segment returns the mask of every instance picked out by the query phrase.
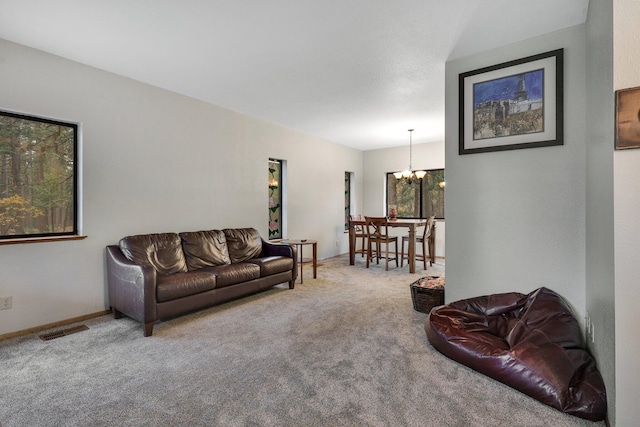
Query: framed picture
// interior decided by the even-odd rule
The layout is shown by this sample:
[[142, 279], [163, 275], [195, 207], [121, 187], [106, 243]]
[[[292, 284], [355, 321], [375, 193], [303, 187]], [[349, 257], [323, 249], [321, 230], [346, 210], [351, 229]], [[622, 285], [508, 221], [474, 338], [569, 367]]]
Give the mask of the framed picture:
[[467, 154], [559, 145], [563, 145], [563, 49], [544, 53], [460, 74], [459, 79], [459, 154]]
[[616, 91], [616, 125], [615, 150], [625, 149], [640, 148], [640, 87], [635, 87]]

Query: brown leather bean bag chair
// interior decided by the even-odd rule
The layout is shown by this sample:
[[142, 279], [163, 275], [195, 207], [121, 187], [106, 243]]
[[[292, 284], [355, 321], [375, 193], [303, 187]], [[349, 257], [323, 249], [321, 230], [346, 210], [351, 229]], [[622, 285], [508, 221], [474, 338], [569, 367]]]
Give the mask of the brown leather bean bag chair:
[[425, 330], [429, 341], [438, 350], [446, 356], [528, 395], [563, 412], [594, 421], [604, 420], [607, 410], [605, 386], [594, 360], [584, 348], [580, 328], [567, 303], [557, 294], [547, 288], [540, 288], [527, 295], [519, 293], [507, 293], [477, 297], [434, 308], [426, 319]]

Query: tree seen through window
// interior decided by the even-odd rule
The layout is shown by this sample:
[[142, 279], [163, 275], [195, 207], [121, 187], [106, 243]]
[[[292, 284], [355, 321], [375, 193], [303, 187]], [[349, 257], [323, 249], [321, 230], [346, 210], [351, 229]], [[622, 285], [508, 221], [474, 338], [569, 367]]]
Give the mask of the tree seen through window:
[[76, 173], [77, 161], [77, 125], [12, 113], [0, 112], [0, 239], [77, 234], [77, 177]]
[[390, 205], [396, 205], [398, 218], [427, 218], [434, 215], [437, 219], [444, 219], [444, 169], [437, 169], [435, 170], [429, 170], [424, 178], [420, 179], [409, 180], [405, 178], [400, 179], [396, 179], [392, 172], [387, 174], [387, 202], [386, 207], [388, 213]]

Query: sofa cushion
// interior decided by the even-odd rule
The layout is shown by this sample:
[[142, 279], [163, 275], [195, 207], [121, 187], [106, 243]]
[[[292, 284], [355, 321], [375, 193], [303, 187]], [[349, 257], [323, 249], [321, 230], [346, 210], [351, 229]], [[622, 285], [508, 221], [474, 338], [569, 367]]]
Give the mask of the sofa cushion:
[[236, 263], [228, 265], [207, 268], [201, 271], [211, 272], [216, 275], [216, 287], [220, 288], [260, 278], [260, 267], [257, 265], [249, 263]]
[[268, 256], [270, 257], [254, 258], [246, 262], [258, 265], [260, 267], [260, 271], [261, 277], [263, 277], [283, 272], [289, 271], [293, 269], [293, 259], [289, 257], [277, 256]]
[[164, 302], [192, 295], [214, 289], [216, 286], [216, 277], [213, 273], [200, 270], [183, 273], [178, 273], [166, 276], [158, 275], [157, 282], [156, 297], [158, 302]]
[[150, 265], [161, 275], [168, 275], [187, 271], [187, 266], [183, 252], [180, 237], [175, 233], [162, 233], [158, 234], [150, 234], [129, 236], [120, 240], [119, 246], [124, 255], [131, 261], [137, 264]]
[[189, 271], [203, 268], [221, 265], [226, 265], [231, 263], [224, 232], [220, 230], [211, 230], [207, 231], [187, 232], [179, 233], [187, 264]]
[[223, 230], [226, 236], [227, 244], [232, 264], [233, 263], [242, 262], [252, 258], [258, 257], [262, 251], [262, 240], [257, 230], [253, 228], [240, 228], [236, 229], [225, 229]]

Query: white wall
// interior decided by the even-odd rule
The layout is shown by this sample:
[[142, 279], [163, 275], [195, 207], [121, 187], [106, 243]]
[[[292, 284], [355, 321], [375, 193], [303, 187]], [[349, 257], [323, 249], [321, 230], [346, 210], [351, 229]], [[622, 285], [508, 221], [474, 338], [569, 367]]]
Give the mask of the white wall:
[[615, 280], [613, 185], [614, 96], [613, 91], [613, 7], [611, 2], [599, 2], [591, 1], [586, 25], [587, 47], [586, 65], [587, 113], [587, 135], [586, 230], [586, 309], [594, 328], [594, 341], [587, 339], [587, 344], [598, 363], [598, 368], [605, 381], [609, 409], [609, 421], [615, 425], [615, 406], [616, 398], [615, 375]]
[[[638, 254], [640, 254], [640, 222], [637, 217], [640, 210], [640, 193], [638, 186], [640, 179], [640, 150], [633, 149], [614, 152], [615, 272], [615, 322], [616, 422], [617, 426], [635, 426], [640, 418], [640, 406], [637, 401], [640, 391], [640, 370], [638, 366], [638, 354], [640, 354], [640, 331], [638, 317], [638, 303], [640, 299], [640, 274], [638, 266]], [[640, 86], [640, 42], [640, 26], [640, 2], [625, 0], [614, 0], [614, 90]]]
[[[361, 213], [365, 215], [386, 215], [385, 207], [386, 173], [407, 169], [409, 160], [409, 148], [408, 143], [406, 147], [391, 148], [365, 151], [363, 156], [365, 168], [364, 185], [364, 206]], [[412, 151], [412, 165], [415, 170], [445, 169], [445, 179], [447, 175], [444, 159], [444, 142], [440, 141], [430, 143], [414, 144]], [[445, 222], [438, 219], [436, 226], [436, 257], [445, 257]], [[406, 230], [396, 230], [395, 234], [406, 234]], [[448, 208], [445, 203], [445, 221], [448, 216]]]
[[77, 241], [0, 246], [0, 295], [13, 297], [13, 309], [0, 311], [0, 335], [107, 309], [103, 248], [129, 234], [235, 227], [256, 227], [264, 237], [268, 235], [267, 160], [270, 156], [288, 161], [288, 237], [318, 239], [319, 257], [333, 256], [342, 250], [335, 242], [344, 237], [344, 171], [355, 172], [358, 203], [362, 207], [362, 152], [274, 125], [221, 108], [5, 41], [0, 41], [0, 109], [80, 122], [83, 130], [83, 211], [85, 240]]
[[[584, 26], [579, 26], [446, 63], [446, 145], [447, 185], [446, 197], [447, 217], [447, 302], [479, 295], [514, 291], [528, 293], [543, 285], [561, 294], [574, 306], [578, 319], [582, 320], [585, 312], [585, 35]], [[564, 145], [549, 147], [464, 155], [458, 155], [458, 77], [460, 73], [564, 47], [564, 126]]]
[[[479, 294], [512, 291], [527, 292], [539, 286], [547, 286], [559, 292], [572, 303], [580, 322], [588, 310], [594, 326], [595, 342], [588, 344], [597, 361], [607, 387], [610, 424], [624, 426], [636, 425], [640, 412], [635, 398], [639, 392], [640, 374], [635, 357], [640, 349], [640, 334], [635, 326], [636, 303], [640, 298], [637, 268], [640, 234], [637, 216], [640, 204], [636, 183], [639, 179], [640, 154], [634, 152], [613, 152], [613, 70], [615, 66], [616, 88], [640, 85], [637, 74], [640, 32], [636, 24], [640, 18], [640, 3], [617, 0], [614, 25], [611, 3], [591, 1], [587, 24], [448, 63], [446, 69], [446, 124], [447, 200], [448, 216], [447, 301]], [[457, 154], [458, 128], [458, 73], [556, 48], [565, 48], [565, 146], [463, 156]], [[612, 44], [617, 54], [612, 62]], [[615, 45], [611, 39], [615, 27]]]

